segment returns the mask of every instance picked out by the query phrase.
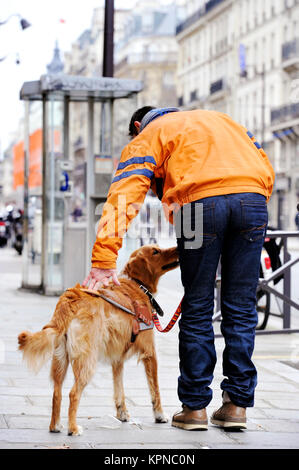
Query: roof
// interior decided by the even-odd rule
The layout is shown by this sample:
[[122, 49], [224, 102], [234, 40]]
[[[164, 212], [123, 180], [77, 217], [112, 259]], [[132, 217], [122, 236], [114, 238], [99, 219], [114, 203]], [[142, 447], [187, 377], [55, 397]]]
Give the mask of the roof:
[[47, 69], [48, 73], [60, 73], [63, 71], [64, 67], [64, 65], [60, 57], [60, 51], [58, 46], [58, 42], [57, 40], [55, 46], [54, 50], [54, 54], [51, 63], [47, 65]]
[[55, 95], [56, 99], [61, 99], [65, 96], [69, 97], [71, 101], [86, 101], [89, 97], [93, 97], [97, 101], [101, 101], [112, 98], [125, 98], [142, 90], [142, 82], [130, 79], [122, 79], [106, 77], [89, 77], [59, 74], [49, 74], [41, 76], [40, 80], [35, 81], [25, 82], [21, 88], [20, 95], [20, 100], [42, 100], [44, 96]]

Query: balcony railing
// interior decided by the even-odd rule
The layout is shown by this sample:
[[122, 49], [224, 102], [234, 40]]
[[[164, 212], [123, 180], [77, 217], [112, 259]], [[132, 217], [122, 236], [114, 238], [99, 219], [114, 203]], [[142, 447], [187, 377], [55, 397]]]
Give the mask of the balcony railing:
[[294, 40], [284, 43], [282, 47], [282, 60], [283, 68], [287, 71], [293, 71], [294, 68], [299, 68], [299, 38], [295, 38]]
[[184, 30], [189, 27], [201, 18], [206, 14], [210, 12], [213, 8], [227, 0], [210, 0], [202, 7], [177, 26], [176, 30], [176, 34], [180, 33]]
[[299, 57], [299, 39], [297, 38], [289, 42], [283, 44], [282, 49], [282, 57], [284, 61], [294, 57]]
[[177, 62], [178, 56], [176, 52], [164, 53], [144, 52], [146, 53], [137, 53], [128, 55], [115, 65], [115, 71], [120, 70], [123, 66], [128, 65], [144, 63], [151, 63], [149, 64], [158, 63], [169, 63], [173, 64]]
[[277, 108], [271, 110], [271, 122], [272, 124], [276, 124], [294, 119], [299, 118], [299, 102], [295, 103], [294, 103]]

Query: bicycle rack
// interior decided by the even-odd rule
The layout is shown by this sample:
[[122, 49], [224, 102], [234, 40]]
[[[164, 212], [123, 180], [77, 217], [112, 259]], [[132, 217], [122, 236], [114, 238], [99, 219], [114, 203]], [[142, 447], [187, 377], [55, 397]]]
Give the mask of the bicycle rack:
[[[259, 335], [275, 334], [288, 333], [298, 333], [299, 329], [291, 329], [291, 307], [292, 307], [299, 311], [299, 304], [291, 299], [291, 267], [299, 262], [299, 255], [292, 260], [288, 249], [287, 242], [289, 237], [299, 237], [299, 231], [268, 231], [266, 237], [271, 238], [280, 238], [283, 252], [282, 265], [266, 278], [260, 279], [258, 284], [257, 291], [262, 290], [269, 293], [279, 299], [283, 300], [283, 307], [282, 314], [269, 314], [282, 318], [284, 328], [275, 330], [257, 330], [255, 334]], [[213, 323], [221, 318], [220, 303], [221, 275], [219, 271], [216, 280], [216, 312], [213, 316]], [[273, 281], [283, 274], [283, 289], [282, 293], [275, 288], [269, 285]], [[215, 334], [215, 338], [223, 336], [220, 334]]]

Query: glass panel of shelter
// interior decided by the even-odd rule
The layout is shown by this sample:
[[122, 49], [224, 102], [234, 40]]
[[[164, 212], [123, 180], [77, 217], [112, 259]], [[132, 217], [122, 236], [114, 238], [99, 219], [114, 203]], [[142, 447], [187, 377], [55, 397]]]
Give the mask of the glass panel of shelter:
[[49, 290], [54, 290], [61, 291], [63, 282], [62, 276], [63, 256], [63, 246], [65, 207], [63, 194], [60, 188], [67, 182], [63, 180], [62, 166], [64, 158], [63, 148], [64, 138], [64, 130], [63, 126], [64, 122], [63, 101], [55, 99], [55, 95], [51, 94], [46, 107], [48, 125], [47, 130], [46, 180], [44, 184], [46, 192], [46, 212], [45, 217], [46, 229], [45, 233], [47, 249], [45, 259], [45, 283]]
[[25, 112], [25, 135], [24, 150], [25, 166], [27, 169], [27, 175], [24, 174], [24, 193], [27, 192], [27, 197], [24, 203], [24, 215], [27, 219], [27, 223], [23, 222], [23, 274], [22, 278], [23, 286], [39, 287], [41, 284], [41, 264], [42, 242], [42, 106], [41, 102], [33, 101], [26, 103]]

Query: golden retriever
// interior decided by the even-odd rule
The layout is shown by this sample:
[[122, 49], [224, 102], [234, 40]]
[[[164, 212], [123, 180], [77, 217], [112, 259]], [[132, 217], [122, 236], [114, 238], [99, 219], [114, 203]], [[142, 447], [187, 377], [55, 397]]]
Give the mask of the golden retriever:
[[[75, 422], [80, 399], [83, 389], [90, 381], [95, 371], [98, 360], [108, 361], [112, 364], [115, 406], [117, 419], [127, 421], [129, 417], [125, 402], [122, 376], [124, 361], [136, 354], [143, 362], [149, 387], [155, 421], [161, 423], [168, 421], [162, 410], [157, 374], [157, 359], [155, 350], [153, 329], [147, 329], [138, 333], [135, 339], [132, 343], [132, 332], [134, 328], [135, 317], [112, 305], [100, 297], [92, 295], [78, 285], [65, 291], [59, 299], [52, 320], [37, 333], [23, 332], [18, 335], [19, 348], [29, 368], [37, 372], [52, 356], [51, 375], [54, 385], [52, 405], [52, 416], [49, 428], [50, 432], [60, 432], [60, 427], [61, 389], [70, 362], [74, 375], [74, 384], [69, 394], [68, 435], [80, 435], [83, 429]], [[132, 311], [136, 302], [151, 313], [152, 309], [149, 298], [139, 285], [136, 279], [152, 293], [156, 292], [159, 279], [164, 273], [178, 266], [178, 255], [176, 247], [166, 249], [162, 249], [156, 245], [146, 245], [133, 252], [119, 277], [120, 286], [110, 283], [108, 287], [101, 289], [97, 292], [104, 294]]]

